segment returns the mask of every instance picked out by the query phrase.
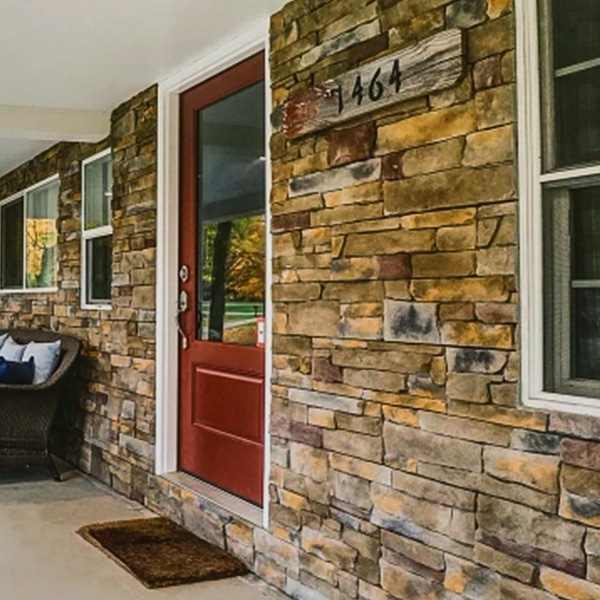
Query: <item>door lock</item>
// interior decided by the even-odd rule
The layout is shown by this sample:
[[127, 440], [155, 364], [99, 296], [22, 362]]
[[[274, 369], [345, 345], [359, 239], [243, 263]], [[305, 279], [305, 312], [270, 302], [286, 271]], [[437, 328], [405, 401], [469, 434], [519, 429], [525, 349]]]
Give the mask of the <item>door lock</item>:
[[187, 265], [182, 265], [179, 272], [179, 276], [180, 280], [182, 283], [186, 283], [189, 279], [189, 269]]
[[180, 315], [188, 310], [188, 294], [184, 289], [180, 293], [178, 301], [177, 320], [177, 325], [178, 331], [181, 336], [182, 340], [182, 347], [185, 351], [188, 347], [189, 343], [186, 335], [181, 326]]
[[184, 290], [180, 292], [178, 306], [178, 312], [181, 313], [185, 312], [189, 309], [188, 302], [188, 293]]

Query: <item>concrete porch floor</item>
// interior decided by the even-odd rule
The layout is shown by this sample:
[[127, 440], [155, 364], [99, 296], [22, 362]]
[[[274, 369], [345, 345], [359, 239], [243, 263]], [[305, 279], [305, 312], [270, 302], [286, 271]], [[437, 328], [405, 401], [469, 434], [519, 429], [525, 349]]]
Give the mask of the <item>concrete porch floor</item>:
[[96, 522], [152, 516], [145, 508], [118, 495], [101, 484], [79, 474], [75, 474], [61, 483], [56, 483], [45, 471], [31, 468], [23, 470], [0, 470], [0, 598], [8, 600], [38, 600], [44, 598], [63, 600], [143, 600], [152, 598], [158, 600], [259, 600], [284, 598], [253, 576], [154, 590], [149, 590], [97, 549], [75, 533], [83, 525]]

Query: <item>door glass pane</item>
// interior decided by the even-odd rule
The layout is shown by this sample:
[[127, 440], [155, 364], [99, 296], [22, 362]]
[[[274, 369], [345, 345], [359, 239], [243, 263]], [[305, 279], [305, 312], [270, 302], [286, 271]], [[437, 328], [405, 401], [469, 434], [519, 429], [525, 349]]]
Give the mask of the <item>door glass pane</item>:
[[91, 239], [86, 242], [86, 255], [87, 263], [86, 267], [87, 279], [86, 285], [87, 289], [87, 298], [86, 300], [88, 304], [110, 304], [111, 300], [112, 266], [112, 236], [108, 235]]
[[198, 322], [197, 335], [199, 339], [243, 345], [256, 345], [257, 319], [264, 317], [265, 255], [265, 228], [264, 209], [266, 200], [265, 179], [264, 86], [260, 83], [245, 89], [198, 112], [199, 143], [198, 162], [199, 241], [199, 262], [202, 266], [198, 284]]
[[554, 42], [555, 67], [558, 69], [574, 65], [600, 56], [600, 48], [598, 44], [600, 37], [600, 2], [596, 0], [553, 0]]
[[0, 209], [1, 234], [0, 241], [1, 276], [2, 288], [23, 288], [24, 255], [23, 240], [24, 234], [24, 203], [22, 198], [4, 205]]
[[26, 250], [26, 279], [28, 288], [44, 288], [56, 286], [57, 266], [57, 244], [58, 234], [57, 229], [59, 182], [57, 181], [27, 193], [26, 226], [27, 245]]
[[93, 229], [104, 226], [110, 225], [111, 220], [110, 209], [110, 202], [112, 194], [113, 179], [112, 168], [112, 160], [110, 154], [86, 165], [85, 168], [85, 208], [84, 206], [85, 213], [84, 226], [85, 230]]
[[600, 159], [600, 66], [560, 77], [555, 80], [556, 107], [557, 161], [557, 166], [565, 166], [588, 162]]

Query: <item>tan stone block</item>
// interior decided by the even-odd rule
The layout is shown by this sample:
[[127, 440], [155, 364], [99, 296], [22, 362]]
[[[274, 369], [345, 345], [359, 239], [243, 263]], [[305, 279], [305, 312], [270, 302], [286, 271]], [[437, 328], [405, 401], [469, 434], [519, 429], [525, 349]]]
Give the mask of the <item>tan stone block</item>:
[[494, 571], [449, 555], [446, 555], [446, 572], [444, 582], [444, 587], [449, 590], [466, 598], [477, 600], [481, 598], [500, 598], [500, 587], [501, 579], [499, 574]]
[[407, 214], [445, 208], [452, 208], [500, 201], [515, 198], [514, 174], [512, 165], [497, 165], [481, 168], [466, 167], [395, 181], [388, 181], [383, 183], [383, 193], [385, 209], [388, 214]]
[[316, 302], [298, 303], [290, 304], [288, 310], [288, 319], [286, 329], [286, 333], [294, 335], [303, 335], [319, 337], [336, 337], [338, 332], [339, 312], [339, 304], [336, 302], [314, 301]]
[[357, 204], [351, 205], [344, 205], [329, 209], [311, 212], [311, 226], [315, 227], [328, 226], [343, 223], [374, 219], [383, 217], [383, 202], [377, 202], [364, 205]]
[[518, 308], [516, 304], [504, 303], [484, 303], [484, 304], [475, 304], [475, 314], [479, 320], [485, 323], [517, 323], [517, 312]]
[[444, 227], [439, 229], [436, 235], [436, 244], [438, 249], [442, 251], [457, 251], [474, 249], [476, 242], [476, 225], [465, 225], [467, 226], [449, 227]]
[[513, 159], [515, 155], [514, 137], [512, 124], [504, 127], [499, 127], [474, 133], [468, 136], [463, 160], [463, 164], [467, 166], [478, 166], [508, 161]]
[[509, 13], [512, 7], [512, 0], [488, 0], [488, 15], [491, 19], [495, 19], [499, 17]]
[[319, 33], [319, 38], [324, 41], [337, 36], [353, 29], [360, 24], [371, 21], [377, 17], [377, 5], [369, 4], [363, 8], [353, 11], [330, 24]]
[[377, 465], [360, 459], [354, 458], [340, 454], [331, 453], [329, 456], [332, 468], [373, 482], [377, 482], [386, 485], [391, 485], [392, 470], [381, 465]]
[[335, 415], [333, 411], [323, 409], [313, 408], [309, 408], [308, 413], [308, 424], [329, 429], [336, 429], [335, 420]]
[[452, 372], [448, 374], [446, 390], [449, 398], [484, 404], [489, 402], [490, 395], [489, 392], [489, 384], [493, 381], [501, 380], [500, 376], [492, 376], [479, 374], [465, 373], [456, 373]]
[[435, 570], [440, 571], [444, 569], [444, 554], [438, 550], [429, 547], [419, 542], [395, 533], [389, 531], [383, 530], [381, 536], [382, 546], [404, 556], [414, 562]]
[[292, 176], [296, 177], [317, 171], [325, 171], [329, 166], [327, 159], [327, 153], [322, 152], [318, 154], [312, 154], [295, 160], [292, 164]]
[[366, 390], [364, 395], [366, 399], [393, 406], [398, 406], [418, 410], [424, 410], [434, 412], [446, 412], [446, 404], [444, 400], [436, 399], [420, 396], [415, 396], [403, 393], [395, 394], [384, 392], [370, 390]]
[[562, 469], [560, 478], [561, 490], [559, 514], [565, 518], [589, 525], [596, 528], [600, 527], [600, 472], [586, 469], [564, 465]]
[[539, 412], [514, 409], [492, 405], [480, 405], [453, 400], [449, 402], [448, 410], [448, 414], [469, 418], [495, 423], [511, 427], [515, 427], [537, 431], [546, 431], [547, 415]]
[[473, 82], [469, 73], [457, 84], [445, 90], [437, 91], [429, 95], [429, 102], [432, 110], [437, 110], [455, 105], [466, 103], [472, 99], [473, 95]]
[[499, 223], [499, 219], [484, 219], [477, 222], [477, 247], [486, 247], [490, 245], [498, 228]]
[[516, 243], [517, 224], [515, 215], [508, 215], [502, 218], [497, 234], [494, 240], [494, 244], [500, 246], [517, 244]]
[[383, 320], [382, 316], [370, 317], [355, 317], [342, 315], [340, 319], [338, 330], [338, 336], [341, 338], [356, 338], [362, 340], [380, 340], [383, 336]]
[[344, 371], [344, 383], [360, 388], [378, 390], [390, 392], [406, 391], [406, 376], [402, 374], [385, 371], [370, 370], [366, 369], [354, 370], [346, 368]]
[[[422, 528], [431, 532], [435, 532], [456, 541], [467, 544], [473, 542], [475, 522], [474, 513], [467, 511], [463, 511], [455, 507], [446, 506], [408, 495], [374, 482], [372, 486], [372, 498], [374, 507], [371, 521], [375, 524], [394, 530], [394, 525], [398, 526], [402, 524], [406, 526], [402, 530], [412, 527]], [[429, 545], [436, 545], [427, 543], [425, 531], [420, 541]]]
[[324, 285], [323, 300], [338, 300], [342, 302], [349, 302], [359, 299], [363, 302], [375, 302], [384, 299], [384, 286], [382, 282], [357, 282], [345, 283], [337, 282], [335, 283], [327, 283]]
[[442, 277], [469, 276], [474, 274], [475, 268], [475, 254], [472, 252], [458, 252], [454, 253], [440, 253], [418, 254], [412, 256], [411, 264], [412, 266], [412, 276], [416, 278], [422, 277], [425, 278]]
[[468, 62], [475, 62], [496, 54], [500, 54], [515, 48], [515, 29], [514, 20], [512, 14], [507, 15], [487, 22], [479, 26], [468, 31]]
[[487, 129], [516, 121], [516, 110], [515, 103], [516, 97], [515, 86], [511, 84], [503, 86], [481, 91], [476, 94], [475, 100], [477, 108], [477, 115], [478, 129]]
[[377, 202], [382, 199], [382, 190], [380, 182], [374, 182], [342, 189], [324, 194], [325, 206], [331, 208], [342, 206]]
[[343, 258], [336, 259], [331, 261], [331, 273], [330, 278], [334, 281], [357, 281], [375, 279], [380, 268], [378, 260], [372, 256], [367, 257]]
[[494, 301], [502, 301], [507, 300], [509, 296], [502, 277], [476, 277], [474, 278], [442, 279], [433, 279], [413, 280], [411, 284], [411, 291], [415, 300], [426, 302], [456, 302], [473, 301], [477, 302]]
[[445, 357], [441, 356], [433, 358], [431, 366], [430, 375], [433, 382], [438, 386], [442, 386], [446, 383], [447, 379], [447, 365]]
[[481, 448], [475, 443], [454, 439], [423, 431], [386, 422], [384, 426], [385, 456], [385, 463], [390, 466], [395, 467], [401, 466], [403, 460], [410, 458], [423, 462], [448, 466], [477, 472], [481, 472]]
[[321, 208], [323, 204], [321, 194], [292, 199], [287, 198], [287, 184], [274, 184], [272, 191], [272, 202], [271, 209], [274, 216], [285, 214], [308, 211]]
[[414, 410], [403, 408], [388, 406], [383, 406], [383, 414], [386, 420], [402, 425], [407, 425], [413, 427], [419, 427], [419, 413]]
[[463, 153], [464, 141], [462, 138], [455, 138], [450, 140], [426, 146], [420, 147], [406, 151], [402, 160], [402, 168], [404, 176], [409, 178], [418, 175], [440, 171], [458, 167], [460, 166]]
[[498, 551], [488, 546], [482, 544], [476, 543], [474, 549], [474, 561], [488, 567], [502, 574], [507, 575], [525, 583], [531, 583], [536, 568], [531, 564]]
[[385, 291], [385, 298], [389, 299], [400, 300], [410, 300], [411, 298], [409, 287], [409, 280], [404, 280], [402, 281], [387, 281], [384, 283]]
[[[375, 436], [381, 435], [381, 430], [382, 426], [380, 416], [366, 416], [366, 409], [365, 412], [365, 416], [360, 416], [350, 415], [343, 413], [336, 413], [335, 418], [337, 428]], [[381, 408], [377, 405], [372, 405], [378, 408]]]
[[429, 251], [434, 249], [434, 232], [431, 230], [397, 230], [395, 231], [386, 231], [374, 233], [352, 234], [348, 236], [344, 253], [345, 257], [362, 256], [367, 257], [384, 254], [386, 255], [404, 252], [410, 252]]
[[510, 349], [514, 347], [513, 336], [513, 330], [511, 326], [507, 325], [492, 325], [468, 322], [446, 322], [442, 324], [442, 342], [447, 345], [466, 346], [488, 348]]
[[321, 293], [321, 287], [319, 284], [305, 283], [294, 283], [296, 284], [276, 285], [273, 286], [273, 298], [275, 302], [293, 302], [315, 300], [319, 298]]
[[547, 567], [542, 567], [540, 571], [540, 581], [543, 587], [548, 591], [560, 597], [569, 600], [597, 600], [600, 596], [600, 586], [593, 583], [576, 578], [566, 573], [554, 570]]
[[516, 275], [516, 247], [512, 246], [503, 246], [499, 247], [495, 246], [487, 249], [477, 251], [477, 274], [482, 276], [491, 275]]
[[484, 468], [486, 472], [496, 478], [522, 484], [547, 493], [556, 494], [558, 490], [558, 474], [560, 461], [557, 457], [532, 454], [506, 449], [489, 447], [484, 449]]
[[446, 415], [424, 412], [419, 412], [419, 426], [425, 431], [476, 442], [498, 445], [503, 446], [508, 446], [510, 441], [510, 429], [502, 426], [475, 420], [459, 418]]
[[357, 551], [341, 541], [333, 539], [324, 535], [320, 532], [304, 527], [302, 531], [301, 544], [302, 550], [334, 564], [345, 570], [351, 570], [357, 555]]
[[332, 353], [332, 360], [333, 364], [345, 367], [350, 367], [368, 369], [377, 369], [383, 366], [395, 372], [406, 373], [427, 371], [432, 359], [430, 355], [412, 352], [397, 350], [381, 350], [367, 349], [363, 350], [355, 349], [334, 349]]
[[378, 463], [382, 461], [383, 441], [380, 437], [373, 437], [346, 431], [339, 430], [335, 431], [325, 430], [323, 433], [323, 447], [328, 450]]
[[291, 442], [290, 445], [290, 465], [293, 472], [310, 478], [318, 482], [325, 482], [328, 478], [328, 460], [326, 452], [313, 447]]
[[378, 134], [377, 154], [384, 154], [397, 151], [402, 149], [431, 144], [435, 142], [465, 135], [476, 130], [476, 118], [473, 104], [469, 103], [408, 118], [401, 121], [380, 127]]
[[477, 62], [474, 66], [473, 73], [474, 86], [476, 90], [486, 89], [492, 87], [498, 86], [502, 83], [501, 62], [501, 57], [499, 54]]
[[471, 321], [475, 320], [475, 316], [473, 304], [469, 303], [452, 303], [448, 304], [442, 304], [439, 308], [439, 315], [440, 321]]
[[513, 407], [517, 405], [517, 397], [518, 389], [517, 384], [509, 383], [504, 383], [502, 384], [494, 384], [490, 387], [490, 391], [493, 405], [494, 404]]
[[416, 214], [405, 216], [400, 219], [401, 227], [405, 229], [420, 229], [437, 228], [450, 225], [461, 225], [473, 223], [476, 215], [476, 208], [463, 208], [459, 209], [447, 210]]

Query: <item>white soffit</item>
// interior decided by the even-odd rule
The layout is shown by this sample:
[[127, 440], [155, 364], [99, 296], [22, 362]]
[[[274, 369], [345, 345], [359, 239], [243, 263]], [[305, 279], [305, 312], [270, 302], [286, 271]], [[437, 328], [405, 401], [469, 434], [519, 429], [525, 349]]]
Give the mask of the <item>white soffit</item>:
[[[0, 82], [0, 175], [4, 172], [12, 151], [16, 160], [27, 146], [35, 152], [50, 141], [99, 139], [108, 133], [108, 114], [113, 108], [154, 83], [164, 79], [195, 59], [262, 23], [266, 25], [268, 18], [285, 4], [284, 0], [0, 0]], [[34, 150], [35, 144], [17, 144], [16, 139], [40, 142]]]

